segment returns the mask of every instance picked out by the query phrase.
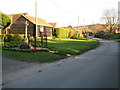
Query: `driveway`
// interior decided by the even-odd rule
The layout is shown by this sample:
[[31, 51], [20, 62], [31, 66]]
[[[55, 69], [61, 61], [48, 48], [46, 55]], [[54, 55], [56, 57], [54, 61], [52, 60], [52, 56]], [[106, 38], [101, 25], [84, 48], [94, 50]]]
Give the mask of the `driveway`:
[[[17, 60], [9, 57], [2, 56], [2, 77], [3, 81], [1, 82], [6, 83], [6, 81], [8, 81], [14, 78], [14, 80], [16, 76], [12, 73], [15, 73], [19, 71], [20, 73], [20, 70], [23, 70], [30, 67], [35, 65], [39, 63], [34, 63]], [[10, 77], [11, 77], [11, 78], [10, 79]]]
[[[4, 85], [3, 84], [3, 88], [117, 88], [118, 86], [118, 46], [119, 44], [117, 42], [113, 41], [99, 39], [100, 43], [101, 41], [101, 45], [99, 48], [89, 51], [88, 52], [81, 55], [79, 55], [74, 58], [69, 58], [55, 63], [45, 64], [44, 66], [39, 67], [36, 69], [34, 69], [38, 72], [34, 72], [34, 73], [16, 80], [9, 82]], [[35, 68], [38, 66], [37, 64]], [[45, 66], [48, 68], [44, 69], [46, 67]], [[40, 71], [37, 71], [38, 70]]]

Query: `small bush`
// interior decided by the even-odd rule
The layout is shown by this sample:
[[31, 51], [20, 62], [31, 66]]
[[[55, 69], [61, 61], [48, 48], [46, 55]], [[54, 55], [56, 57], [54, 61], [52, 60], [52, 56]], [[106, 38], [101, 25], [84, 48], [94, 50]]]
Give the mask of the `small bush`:
[[5, 35], [1, 35], [1, 42], [4, 42], [4, 39]]
[[76, 32], [75, 32], [72, 38], [76, 39], [79, 38], [79, 34]]
[[24, 35], [16, 34], [5, 34], [7, 35], [2, 35], [2, 41], [3, 39], [5, 43], [6, 42], [17, 41], [22, 41], [24, 37], [22, 36]]
[[23, 33], [22, 35], [20, 34], [5, 34], [7, 35], [2, 35], [1, 39], [3, 43], [2, 42], [3, 45], [2, 46], [10, 48], [11, 47], [18, 47], [23, 41], [24, 37]]
[[105, 33], [104, 31], [101, 31], [97, 33], [96, 32], [95, 37], [100, 38], [104, 37]]
[[54, 36], [58, 38], [68, 38], [69, 36], [70, 30], [66, 28], [55, 28], [54, 31]]
[[22, 41], [24, 37], [18, 34], [14, 34], [13, 36], [14, 40], [12, 41]]
[[9, 34], [6, 34], [4, 37], [4, 42], [9, 42], [14, 40], [13, 36]]

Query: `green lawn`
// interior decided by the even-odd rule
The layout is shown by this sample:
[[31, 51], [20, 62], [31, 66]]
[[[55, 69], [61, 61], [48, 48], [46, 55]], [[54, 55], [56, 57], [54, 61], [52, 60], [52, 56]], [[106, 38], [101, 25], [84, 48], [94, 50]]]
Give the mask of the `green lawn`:
[[68, 54], [75, 55], [80, 54], [91, 49], [95, 48], [99, 45], [98, 41], [90, 39], [88, 41], [84, 39], [78, 39], [80, 40], [76, 39], [51, 39], [53, 40], [48, 40], [48, 47], [51, 51], [55, 51], [59, 53], [55, 54], [54, 54], [47, 52], [39, 52], [41, 51], [29, 53], [23, 52], [11, 51], [3, 50], [2, 54], [6, 56], [12, 57], [18, 59], [28, 61], [46, 62], [48, 62], [61, 59], [66, 58], [66, 56], [64, 55]]
[[49, 42], [48, 47], [50, 47], [50, 49], [56, 50], [61, 52], [64, 53], [68, 53], [74, 55], [76, 55], [82, 53], [91, 49], [97, 47], [98, 43], [96, 40], [90, 39], [88, 41], [84, 39], [79, 40], [75, 39], [54, 39], [56, 40], [53, 39], [51, 40], [50, 41], [49, 39], [48, 44]]

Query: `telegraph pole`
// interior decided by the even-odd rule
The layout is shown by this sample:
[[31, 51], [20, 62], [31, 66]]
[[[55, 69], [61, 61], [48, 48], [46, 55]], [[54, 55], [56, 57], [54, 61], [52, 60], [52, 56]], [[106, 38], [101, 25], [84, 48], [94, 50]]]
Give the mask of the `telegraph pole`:
[[37, 19], [37, 15], [38, 7], [37, 9], [38, 5], [38, 0], [35, 0], [35, 17], [36, 29], [36, 38], [37, 36], [37, 23], [38, 23]]
[[38, 0], [35, 0], [35, 50], [36, 48], [37, 36], [37, 22], [38, 24], [37, 17], [37, 10], [38, 4], [37, 6]]
[[79, 33], [80, 35], [79, 30], [79, 15], [78, 18], [78, 37], [80, 36]]

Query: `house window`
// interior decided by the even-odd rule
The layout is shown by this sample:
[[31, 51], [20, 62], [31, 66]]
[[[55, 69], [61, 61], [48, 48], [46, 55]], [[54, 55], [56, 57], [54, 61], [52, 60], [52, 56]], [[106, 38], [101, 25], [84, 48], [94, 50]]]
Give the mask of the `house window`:
[[44, 32], [44, 27], [42, 26], [40, 26], [40, 32]]

